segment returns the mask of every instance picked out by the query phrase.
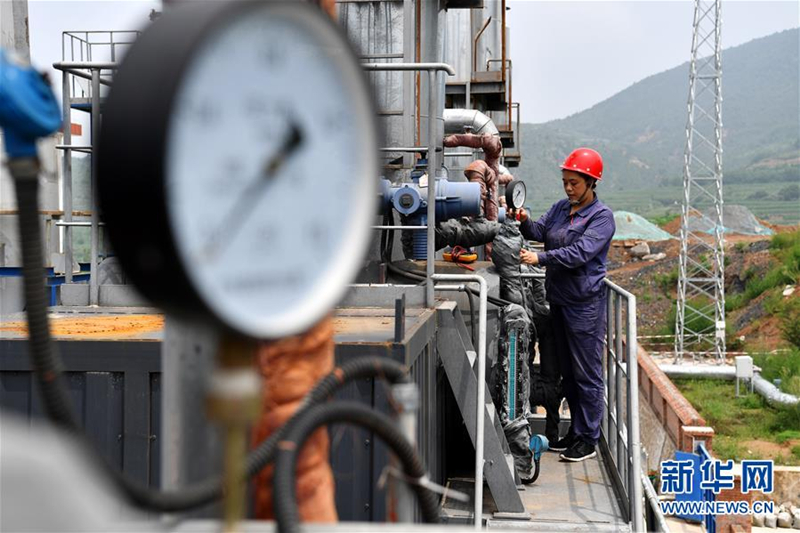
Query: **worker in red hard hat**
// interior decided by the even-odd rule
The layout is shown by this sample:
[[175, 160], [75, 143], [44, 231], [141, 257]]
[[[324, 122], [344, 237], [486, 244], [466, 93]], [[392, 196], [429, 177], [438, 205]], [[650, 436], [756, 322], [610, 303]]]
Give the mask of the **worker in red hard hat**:
[[546, 266], [546, 290], [562, 382], [562, 388], [569, 405], [572, 423], [567, 435], [550, 445], [550, 450], [561, 451], [561, 459], [569, 461], [581, 461], [595, 456], [604, 404], [602, 356], [603, 342], [606, 331], [606, 290], [604, 284], [607, 254], [615, 231], [613, 212], [599, 200], [595, 190], [603, 175], [603, 162], [599, 153], [589, 148], [578, 148], [568, 155], [561, 166], [563, 187], [567, 197], [557, 202], [535, 222], [529, 219], [524, 209], [515, 214], [521, 222], [520, 231], [525, 238], [545, 243], [545, 251], [538, 253], [522, 250], [521, 263]]

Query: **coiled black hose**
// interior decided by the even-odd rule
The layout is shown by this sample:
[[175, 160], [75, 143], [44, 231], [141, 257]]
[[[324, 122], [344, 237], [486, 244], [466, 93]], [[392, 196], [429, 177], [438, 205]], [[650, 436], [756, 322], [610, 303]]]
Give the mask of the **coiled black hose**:
[[[62, 381], [63, 365], [53, 346], [50, 334], [47, 310], [48, 305], [45, 285], [38, 208], [38, 164], [33, 159], [9, 162], [14, 177], [19, 216], [19, 224], [22, 247], [24, 286], [28, 324], [31, 361], [41, 394], [45, 413], [51, 421], [77, 438], [90, 449], [92, 445], [82, 431], [71, 407], [71, 400]], [[277, 444], [290, 426], [314, 405], [325, 401], [350, 380], [369, 377], [382, 377], [392, 383], [407, 381], [407, 368], [389, 359], [371, 357], [348, 362], [321, 380], [307, 396], [298, 412], [289, 421], [247, 456], [247, 478], [254, 476], [274, 459]], [[150, 510], [169, 513], [189, 510], [209, 504], [222, 496], [222, 482], [218, 479], [211, 479], [186, 488], [173, 491], [161, 491], [133, 482], [106, 461], [101, 462], [113, 481], [133, 505]]]
[[407, 367], [389, 359], [377, 357], [364, 357], [346, 363], [323, 378], [317, 384], [306, 396], [295, 415], [248, 455], [246, 469], [248, 477], [255, 475], [274, 459], [278, 444], [304, 415], [313, 408], [325, 402], [346, 384], [356, 379], [381, 377], [391, 384], [404, 383], [408, 381], [408, 371]]
[[[368, 378], [381, 378], [392, 384], [408, 382], [408, 369], [404, 365], [389, 359], [378, 357], [363, 357], [345, 363], [322, 378], [306, 396], [297, 411], [288, 421], [248, 454], [246, 461], [246, 478], [253, 477], [274, 460], [278, 449], [278, 444], [300, 419], [313, 408], [327, 401], [338, 391], [353, 380]], [[203, 506], [212, 503], [223, 495], [222, 483], [221, 479], [211, 479], [177, 491], [158, 491], [134, 484], [114, 469], [115, 476], [123, 479], [124, 489], [138, 506], [162, 512], [180, 512]]]
[[526, 485], [534, 483], [538, 478], [540, 473], [540, 458], [534, 458], [534, 472], [531, 478], [521, 479], [522, 484]]
[[[420, 480], [425, 478], [426, 472], [414, 448], [396, 426], [396, 422], [386, 416], [360, 403], [340, 401], [316, 406], [302, 416], [287, 434], [285, 439], [280, 442], [275, 464], [274, 491], [274, 511], [279, 533], [298, 533], [300, 521], [296, 498], [295, 481], [296, 462], [305, 442], [315, 430], [324, 425], [338, 422], [352, 424], [372, 431], [389, 446], [402, 464], [405, 475], [412, 480]], [[420, 484], [411, 484], [411, 489], [416, 495], [421, 509], [423, 520], [427, 523], [439, 523], [439, 507], [437, 495]]]

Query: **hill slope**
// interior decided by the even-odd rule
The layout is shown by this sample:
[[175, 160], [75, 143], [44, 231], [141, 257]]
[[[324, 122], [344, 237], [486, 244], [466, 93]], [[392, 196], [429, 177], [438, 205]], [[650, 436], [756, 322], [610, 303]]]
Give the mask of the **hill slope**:
[[[563, 119], [541, 124], [522, 124], [522, 164], [516, 173], [544, 198], [560, 194], [557, 165], [572, 148], [582, 145], [594, 146], [603, 154], [607, 169], [603, 185], [604, 191], [652, 190], [652, 186], [675, 187], [681, 185], [685, 133], [689, 62], [672, 69], [649, 77], [591, 108]], [[800, 46], [800, 29], [793, 29], [755, 40], [723, 51], [723, 168], [726, 183], [800, 182], [800, 64], [797, 57]]]

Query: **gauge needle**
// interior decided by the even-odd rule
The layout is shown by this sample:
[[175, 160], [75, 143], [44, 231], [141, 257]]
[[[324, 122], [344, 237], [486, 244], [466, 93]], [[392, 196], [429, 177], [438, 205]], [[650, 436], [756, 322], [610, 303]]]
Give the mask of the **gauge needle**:
[[202, 250], [202, 255], [205, 259], [209, 259], [222, 251], [224, 245], [231, 241], [231, 233], [239, 229], [257, 204], [265, 187], [272, 182], [285, 163], [303, 144], [303, 134], [296, 124], [292, 123], [289, 131], [278, 150], [266, 162], [259, 177], [245, 188], [240, 194], [236, 201], [223, 220], [211, 234]]

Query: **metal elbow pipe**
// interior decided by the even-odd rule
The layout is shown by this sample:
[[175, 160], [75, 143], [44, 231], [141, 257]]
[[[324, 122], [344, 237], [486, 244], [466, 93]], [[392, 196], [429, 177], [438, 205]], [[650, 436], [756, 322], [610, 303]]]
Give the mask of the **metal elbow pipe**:
[[491, 118], [478, 110], [468, 109], [444, 109], [445, 134], [450, 134], [463, 133], [464, 126], [471, 126], [473, 134], [484, 134], [499, 135], [499, 131]]
[[781, 392], [780, 390], [771, 383], [763, 378], [759, 374], [755, 374], [753, 381], [754, 388], [770, 405], [791, 406], [796, 405], [800, 402], [800, 398], [790, 394]]

